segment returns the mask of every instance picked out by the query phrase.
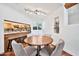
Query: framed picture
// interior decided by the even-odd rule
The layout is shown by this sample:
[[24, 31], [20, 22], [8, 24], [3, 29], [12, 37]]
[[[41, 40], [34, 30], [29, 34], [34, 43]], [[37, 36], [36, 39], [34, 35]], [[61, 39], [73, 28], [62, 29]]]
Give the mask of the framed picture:
[[42, 30], [42, 24], [38, 24], [38, 30]]
[[33, 30], [42, 30], [42, 24], [38, 24], [40, 23], [36, 24], [36, 26], [33, 26]]
[[37, 26], [33, 26], [33, 30], [37, 30]]
[[59, 33], [59, 16], [58, 16], [54, 18], [54, 33]]

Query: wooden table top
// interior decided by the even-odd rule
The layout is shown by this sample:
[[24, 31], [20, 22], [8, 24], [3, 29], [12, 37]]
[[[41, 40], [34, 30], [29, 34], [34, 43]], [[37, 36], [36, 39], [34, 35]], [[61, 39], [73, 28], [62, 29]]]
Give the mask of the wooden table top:
[[53, 39], [51, 37], [47, 36], [42, 36], [34, 35], [36, 36], [31, 36], [25, 39], [24, 42], [30, 45], [36, 46], [39, 45], [47, 45], [52, 43], [53, 41]]

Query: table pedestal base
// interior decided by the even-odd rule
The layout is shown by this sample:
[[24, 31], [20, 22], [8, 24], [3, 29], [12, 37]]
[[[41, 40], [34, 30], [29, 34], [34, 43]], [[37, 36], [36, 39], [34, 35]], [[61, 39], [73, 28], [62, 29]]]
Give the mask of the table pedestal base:
[[37, 52], [36, 56], [42, 56], [40, 54], [41, 46], [39, 46], [41, 45], [37, 46]]

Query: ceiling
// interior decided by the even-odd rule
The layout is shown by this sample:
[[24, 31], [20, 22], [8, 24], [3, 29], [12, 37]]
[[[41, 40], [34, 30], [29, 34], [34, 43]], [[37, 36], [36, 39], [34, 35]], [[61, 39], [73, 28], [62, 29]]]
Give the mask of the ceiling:
[[47, 13], [48, 14], [50, 14], [56, 10], [63, 5], [60, 3], [7, 3], [4, 5], [7, 5], [12, 8], [13, 8], [19, 12], [23, 14], [25, 14], [25, 12], [24, 8], [37, 9], [41, 10]]

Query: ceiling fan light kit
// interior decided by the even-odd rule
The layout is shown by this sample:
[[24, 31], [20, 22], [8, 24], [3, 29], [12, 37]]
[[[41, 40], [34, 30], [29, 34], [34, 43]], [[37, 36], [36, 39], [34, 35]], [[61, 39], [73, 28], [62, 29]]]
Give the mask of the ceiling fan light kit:
[[37, 9], [33, 10], [28, 8], [24, 8], [24, 11], [25, 9], [26, 14], [30, 14], [41, 15], [46, 16], [46, 13], [42, 11]]

